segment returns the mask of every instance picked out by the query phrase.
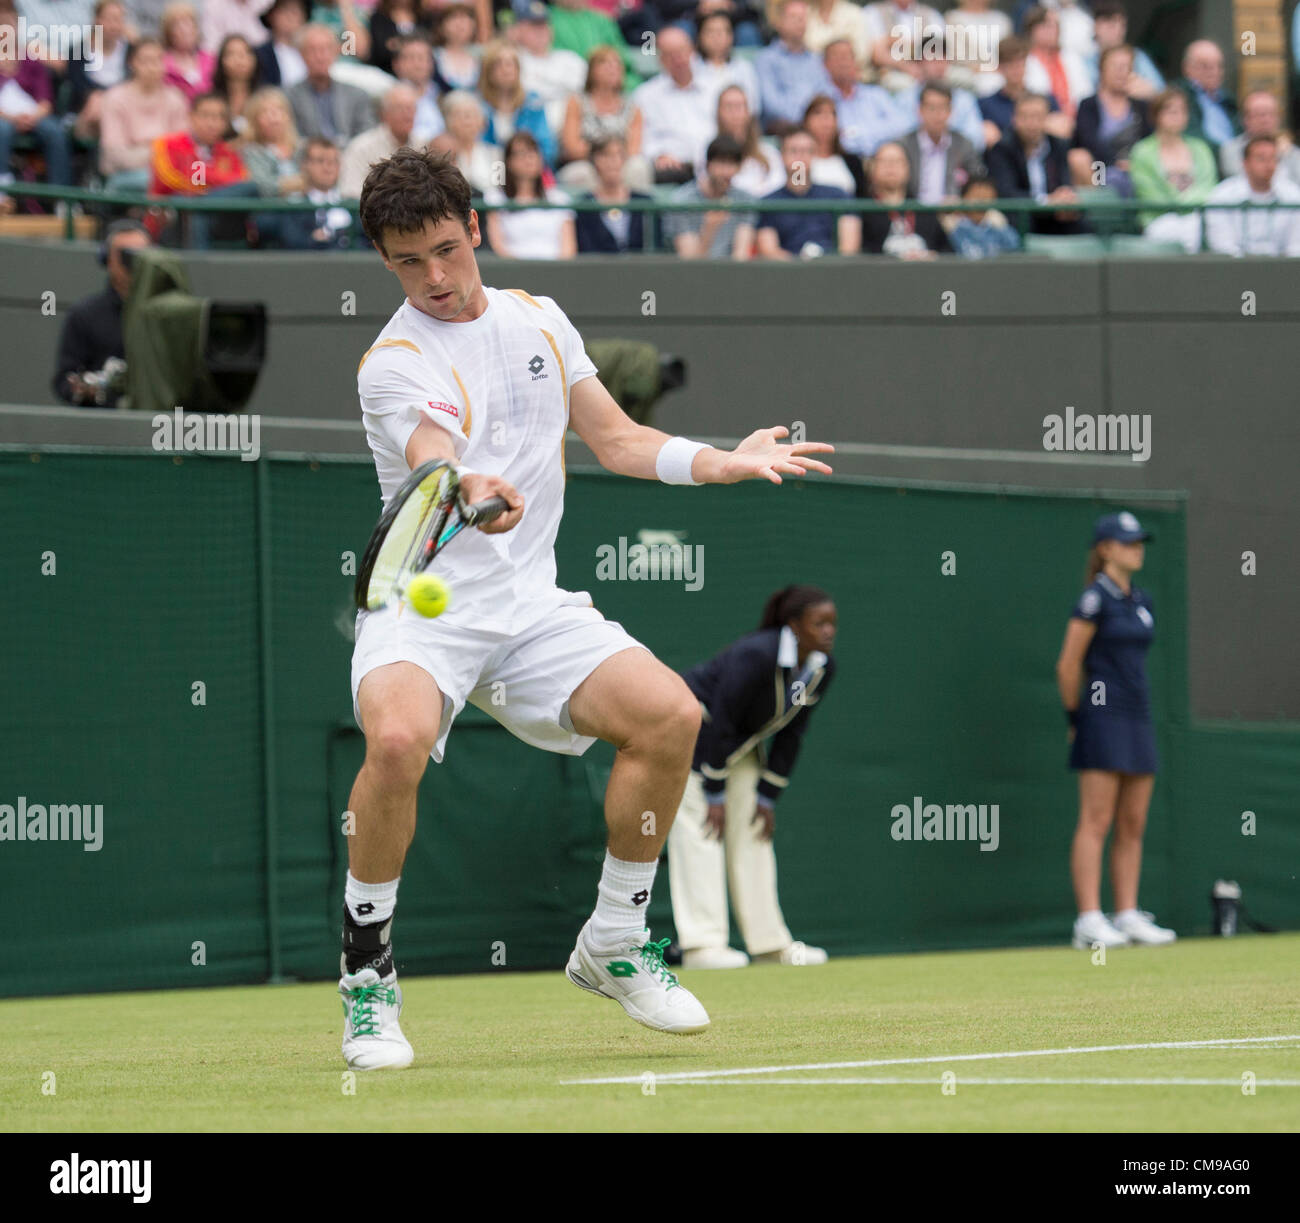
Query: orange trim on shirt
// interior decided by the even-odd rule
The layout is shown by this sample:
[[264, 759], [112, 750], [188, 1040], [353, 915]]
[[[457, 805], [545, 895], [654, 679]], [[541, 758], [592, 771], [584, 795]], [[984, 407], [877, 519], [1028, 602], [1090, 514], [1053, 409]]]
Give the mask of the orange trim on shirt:
[[506, 289], [505, 291], [514, 295], [527, 302], [539, 310], [544, 308], [529, 294], [525, 291], [520, 289]]
[[406, 348], [420, 355], [420, 350], [413, 342], [403, 339], [385, 339], [372, 346], [363, 356], [357, 367], [357, 373], [359, 374], [364, 363], [373, 352], [381, 348], [391, 347]]
[[456, 368], [452, 366], [451, 371], [464, 400], [465, 410], [464, 432], [467, 439], [470, 437], [472, 428], [472, 410], [469, 397], [464, 384]]

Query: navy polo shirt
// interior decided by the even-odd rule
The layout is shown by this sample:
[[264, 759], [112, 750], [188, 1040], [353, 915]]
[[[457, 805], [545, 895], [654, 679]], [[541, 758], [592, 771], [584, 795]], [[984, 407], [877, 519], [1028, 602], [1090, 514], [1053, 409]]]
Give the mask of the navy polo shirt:
[[[1086, 677], [1080, 705], [1091, 713], [1104, 710], [1149, 717], [1150, 697], [1145, 662], [1154, 634], [1154, 619], [1151, 600], [1145, 592], [1133, 587], [1128, 595], [1102, 572], [1083, 593], [1074, 608], [1071, 616], [1095, 625], [1096, 631], [1084, 658]], [[1106, 686], [1104, 706], [1093, 705], [1093, 686], [1098, 680]]]
[[[759, 228], [768, 227], [776, 230], [781, 248], [797, 256], [808, 242], [816, 243], [828, 253], [833, 253], [837, 250], [836, 233], [836, 214], [810, 211], [788, 212], [784, 213], [765, 211], [759, 217]], [[762, 198], [764, 205], [775, 200], [849, 199], [849, 195], [841, 189], [813, 183], [804, 194], [795, 193], [785, 186]]]

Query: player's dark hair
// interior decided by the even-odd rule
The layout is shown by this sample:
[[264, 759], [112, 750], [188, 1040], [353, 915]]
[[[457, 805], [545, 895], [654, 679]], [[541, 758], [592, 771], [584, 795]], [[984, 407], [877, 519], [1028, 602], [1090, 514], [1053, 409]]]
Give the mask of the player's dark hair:
[[1104, 559], [1102, 555], [1100, 542], [1094, 544], [1091, 548], [1088, 555], [1085, 572], [1085, 587], [1090, 586], [1104, 567]]
[[782, 627], [801, 616], [810, 607], [818, 604], [834, 602], [831, 596], [820, 588], [808, 585], [790, 585], [773, 593], [765, 604], [759, 629]]
[[450, 155], [404, 147], [370, 168], [360, 194], [359, 214], [364, 234], [385, 254], [382, 241], [385, 229], [411, 234], [422, 230], [426, 222], [438, 222], [447, 218], [459, 220], [469, 233], [471, 187]]

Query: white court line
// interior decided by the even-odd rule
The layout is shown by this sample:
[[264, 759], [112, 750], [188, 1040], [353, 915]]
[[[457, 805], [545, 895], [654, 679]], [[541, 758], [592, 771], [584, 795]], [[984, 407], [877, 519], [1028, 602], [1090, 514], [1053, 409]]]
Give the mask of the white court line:
[[[1224, 1086], [1241, 1088], [1241, 1078], [1215, 1079], [1168, 1078], [974, 1078], [957, 1076], [955, 1082], [962, 1087], [977, 1085], [1036, 1085], [1103, 1086]], [[755, 1080], [723, 1079], [696, 1079], [671, 1082], [671, 1086], [703, 1085], [707, 1086], [832, 1085], [906, 1085], [941, 1086], [945, 1081], [941, 1078], [848, 1077], [844, 1078], [805, 1078], [783, 1079], [764, 1078]], [[1255, 1087], [1300, 1087], [1300, 1080], [1256, 1080]], [[656, 1086], [661, 1080], [655, 1076]]]
[[[769, 1075], [795, 1071], [810, 1071], [854, 1069], [899, 1065], [911, 1065], [1124, 1051], [1163, 1049], [1185, 1049], [1259, 1045], [1265, 1042], [1300, 1041], [1300, 1034], [1241, 1038], [1224, 1038], [1196, 1041], [1138, 1043], [1106, 1046], [1077, 1047], [905, 1058], [891, 1058], [838, 1062], [659, 1073], [653, 1072], [656, 1083], [681, 1082], [697, 1079], [718, 1079], [736, 1076]], [[641, 1084], [644, 1074], [585, 1079], [561, 1080], [561, 1085]]]

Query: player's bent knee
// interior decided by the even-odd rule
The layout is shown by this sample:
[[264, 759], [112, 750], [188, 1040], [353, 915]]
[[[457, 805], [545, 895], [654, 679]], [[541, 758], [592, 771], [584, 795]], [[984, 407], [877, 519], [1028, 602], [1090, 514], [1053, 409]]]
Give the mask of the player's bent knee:
[[408, 723], [395, 718], [381, 720], [366, 733], [366, 763], [398, 782], [412, 779], [417, 783], [424, 770], [431, 751], [437, 740], [438, 728], [425, 723]]
[[680, 677], [673, 675], [670, 681], [652, 700], [646, 714], [652, 737], [659, 750], [668, 756], [692, 755], [701, 724], [701, 713], [699, 701]]

